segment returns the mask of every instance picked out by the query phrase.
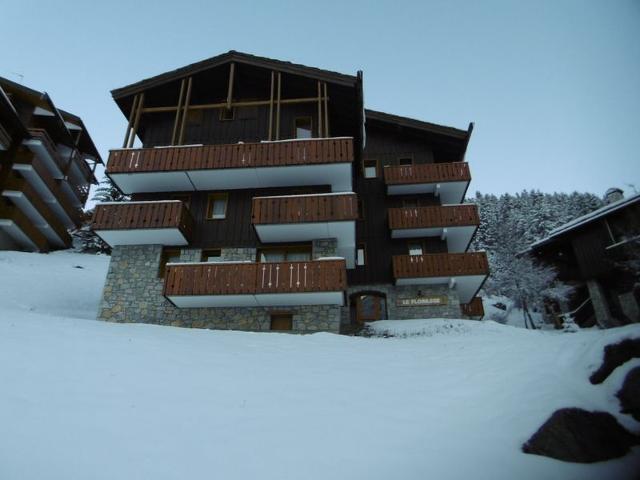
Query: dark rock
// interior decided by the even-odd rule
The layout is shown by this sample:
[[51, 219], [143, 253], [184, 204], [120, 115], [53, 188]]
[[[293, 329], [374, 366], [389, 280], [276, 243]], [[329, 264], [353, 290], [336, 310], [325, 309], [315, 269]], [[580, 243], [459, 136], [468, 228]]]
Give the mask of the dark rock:
[[632, 415], [635, 420], [640, 421], [640, 367], [636, 367], [629, 371], [626, 376], [621, 389], [618, 391], [617, 396], [620, 401], [623, 413]]
[[640, 358], [640, 338], [624, 340], [616, 344], [608, 345], [605, 348], [604, 361], [598, 370], [591, 375], [590, 380], [592, 384], [600, 384], [619, 366], [625, 363], [632, 358]]
[[604, 412], [590, 412], [576, 408], [558, 409], [522, 447], [523, 452], [540, 455], [571, 462], [590, 463], [621, 457], [628, 453], [631, 447], [639, 443], [639, 439], [620, 425], [611, 414]]

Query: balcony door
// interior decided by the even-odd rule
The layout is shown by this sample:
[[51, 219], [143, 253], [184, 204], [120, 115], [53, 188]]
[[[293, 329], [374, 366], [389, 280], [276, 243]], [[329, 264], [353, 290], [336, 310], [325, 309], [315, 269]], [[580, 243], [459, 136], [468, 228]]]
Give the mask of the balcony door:
[[387, 319], [387, 312], [386, 297], [384, 294], [377, 292], [362, 292], [352, 296], [351, 302], [355, 307], [355, 319], [356, 323], [361, 323], [379, 320], [383, 320]]

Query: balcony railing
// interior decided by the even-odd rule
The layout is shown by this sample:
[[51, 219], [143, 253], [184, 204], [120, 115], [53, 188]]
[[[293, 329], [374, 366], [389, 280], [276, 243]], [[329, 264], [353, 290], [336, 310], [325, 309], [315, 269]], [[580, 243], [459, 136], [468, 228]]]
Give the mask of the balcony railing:
[[49, 156], [55, 163], [58, 169], [64, 173], [66, 164], [67, 163], [57, 151], [55, 144], [50, 137], [46, 131], [47, 130], [36, 128], [30, 128], [29, 133], [34, 140], [39, 140]]
[[352, 138], [330, 138], [326, 139], [221, 145], [183, 146], [152, 148], [111, 150], [107, 167], [107, 174], [216, 169], [249, 168], [353, 162], [354, 156]]
[[388, 185], [405, 185], [410, 184], [458, 182], [468, 182], [472, 179], [467, 162], [456, 162], [454, 163], [436, 163], [394, 166], [385, 166], [384, 173], [385, 183]]
[[[4, 225], [0, 221], [0, 229], [5, 230], [7, 234], [13, 238], [22, 248], [27, 248], [38, 251], [45, 252], [49, 250], [49, 246], [45, 237], [19, 209], [15, 206], [0, 205], [0, 220], [8, 220], [12, 223], [14, 227], [8, 225]], [[20, 230], [21, 235], [15, 235], [11, 228], [16, 228]]]
[[345, 260], [319, 260], [317, 261], [281, 262], [273, 263], [207, 263], [167, 265], [164, 295], [168, 297], [187, 296], [216, 296], [314, 293], [343, 291], [347, 288]]
[[357, 194], [327, 194], [288, 196], [257, 197], [253, 199], [252, 210], [252, 224], [276, 224], [299, 223], [353, 221], [357, 219]]
[[[92, 228], [102, 236], [110, 245], [119, 244], [123, 238], [122, 233], [113, 235], [116, 239], [113, 244], [106, 231], [129, 231], [146, 230], [158, 230], [162, 229], [175, 230], [177, 234], [181, 234], [178, 238], [180, 244], [188, 243], [193, 231], [193, 218], [183, 202], [176, 200], [170, 201], [144, 202], [129, 202], [106, 204], [98, 204], [95, 209], [92, 220]], [[137, 243], [134, 237], [127, 237], [126, 245]], [[167, 244], [159, 235], [156, 243]], [[147, 243], [153, 243], [152, 239]], [[139, 241], [146, 241], [146, 238]]]
[[465, 316], [470, 317], [477, 318], [481, 319], [484, 315], [484, 310], [482, 300], [480, 297], [474, 297], [473, 300], [468, 303], [460, 305], [461, 309], [461, 313]]
[[91, 169], [80, 153], [76, 149], [72, 154], [71, 158], [71, 162], [76, 165], [80, 172], [82, 178], [88, 183], [98, 183]]
[[393, 268], [394, 278], [401, 279], [427, 277], [453, 277], [464, 276], [487, 275], [489, 271], [488, 261], [485, 252], [473, 252], [469, 253], [455, 253], [435, 254], [413, 255], [398, 255], [393, 257]]
[[393, 230], [400, 229], [413, 229], [436, 228], [471, 226], [477, 226], [480, 222], [477, 206], [469, 204], [467, 205], [435, 206], [402, 208], [391, 208], [388, 210], [389, 228]]

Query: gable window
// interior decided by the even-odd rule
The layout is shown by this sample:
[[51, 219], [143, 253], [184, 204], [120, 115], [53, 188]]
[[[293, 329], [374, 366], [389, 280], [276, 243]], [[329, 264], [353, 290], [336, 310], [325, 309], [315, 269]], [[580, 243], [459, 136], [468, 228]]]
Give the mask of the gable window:
[[302, 139], [308, 138], [312, 138], [312, 121], [311, 117], [297, 117], [294, 121], [295, 138]]
[[263, 263], [282, 262], [305, 261], [311, 260], [311, 250], [310, 246], [292, 246], [290, 247], [284, 247], [262, 248], [258, 250], [258, 261]]
[[228, 193], [214, 193], [209, 195], [208, 199], [207, 212], [207, 219], [214, 219], [214, 220], [226, 218], [227, 207], [228, 201]]
[[169, 263], [179, 262], [181, 254], [180, 249], [164, 249], [161, 255], [160, 264], [158, 273], [158, 277], [163, 278], [165, 277], [166, 269], [166, 265]]
[[413, 164], [413, 158], [409, 157], [405, 157], [403, 158], [399, 158], [398, 161], [398, 165], [403, 166], [408, 166]]
[[203, 262], [209, 262], [209, 263], [222, 261], [221, 249], [210, 249], [208, 250], [204, 250], [202, 251], [201, 260]]
[[363, 173], [365, 178], [378, 178], [378, 164], [377, 160], [364, 160], [363, 165]]
[[364, 244], [359, 244], [357, 248], [356, 263], [357, 266], [361, 266], [365, 265], [366, 261], [366, 248]]
[[423, 255], [424, 251], [423, 244], [422, 242], [418, 242], [412, 241], [413, 242], [408, 242], [408, 249], [409, 255]]
[[235, 116], [235, 108], [231, 107], [233, 108], [227, 109], [229, 108], [224, 108], [220, 109], [220, 118], [219, 116], [220, 121], [230, 121], [234, 120]]
[[270, 316], [270, 330], [279, 331], [288, 331], [292, 330], [293, 320], [293, 315], [290, 313], [272, 313]]

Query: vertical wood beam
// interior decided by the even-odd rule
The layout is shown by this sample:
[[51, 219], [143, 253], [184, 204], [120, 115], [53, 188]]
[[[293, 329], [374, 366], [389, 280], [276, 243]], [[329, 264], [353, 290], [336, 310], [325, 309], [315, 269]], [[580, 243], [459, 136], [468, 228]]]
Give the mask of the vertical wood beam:
[[138, 105], [134, 122], [133, 126], [129, 140], [128, 148], [133, 147], [141, 116], [144, 103], [145, 92], [142, 92], [139, 98]]
[[317, 102], [318, 124], [318, 138], [319, 138], [323, 137], [322, 120], [322, 94], [321, 83], [319, 80], [317, 83], [317, 93], [318, 97]]
[[126, 148], [128, 144], [132, 126], [135, 117], [139, 96], [137, 93], [134, 97], [132, 107], [130, 114], [125, 137], [123, 143], [122, 148]]
[[327, 84], [328, 83], [324, 82], [324, 119], [325, 137], [328, 138], [329, 136], [329, 125], [328, 104], [328, 93]]
[[280, 130], [280, 113], [281, 105], [280, 107], [281, 97], [281, 74], [282, 73], [278, 72], [277, 77], [277, 92], [276, 115], [276, 127], [275, 140], [279, 140]]
[[190, 100], [192, 84], [192, 77], [189, 77], [187, 83], [187, 87], [182, 117], [179, 137], [178, 141], [178, 145], [182, 145], [184, 137], [185, 126], [186, 124], [188, 111]]
[[230, 65], [229, 80], [227, 98], [227, 109], [230, 110], [231, 108], [232, 99], [233, 95], [233, 88], [235, 72], [235, 64], [233, 61]]
[[268, 136], [268, 140], [271, 141], [272, 139], [272, 134], [273, 114], [274, 92], [274, 84], [275, 72], [271, 70], [271, 79], [270, 92], [269, 109], [269, 113]]
[[178, 103], [176, 110], [176, 113], [173, 130], [172, 134], [171, 145], [176, 145], [176, 139], [178, 131], [179, 121], [181, 112], [183, 96], [185, 87], [186, 79], [182, 78], [179, 94]]

